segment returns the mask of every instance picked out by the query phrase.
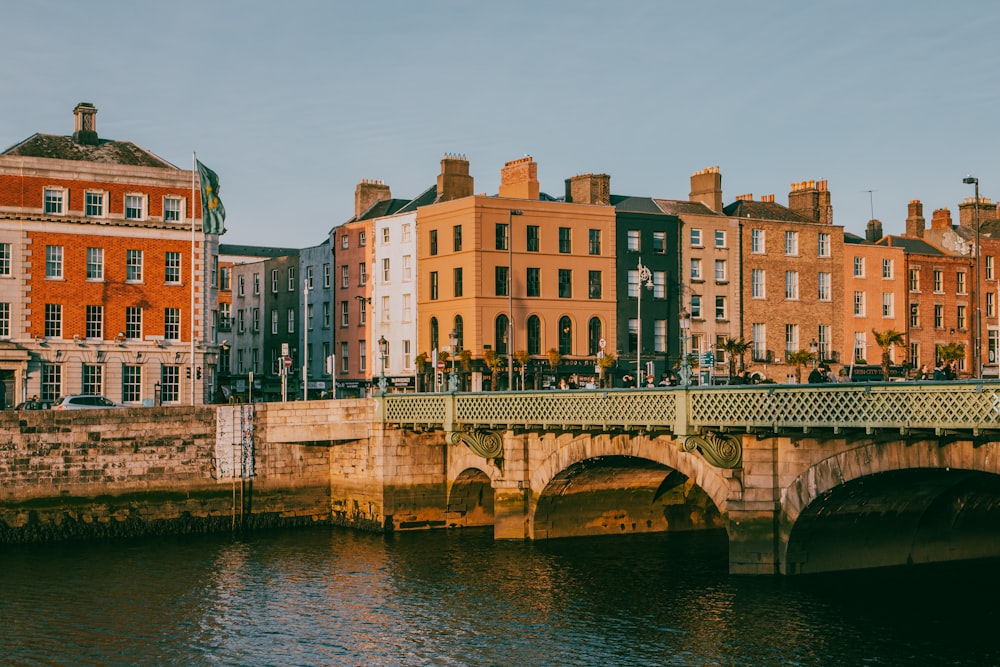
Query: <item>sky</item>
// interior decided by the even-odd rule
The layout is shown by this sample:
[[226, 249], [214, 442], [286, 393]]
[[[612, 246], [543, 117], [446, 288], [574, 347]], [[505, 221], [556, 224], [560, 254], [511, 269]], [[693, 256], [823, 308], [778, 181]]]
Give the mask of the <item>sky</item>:
[[0, 72], [0, 151], [36, 133], [71, 135], [74, 105], [88, 101], [98, 108], [97, 129], [101, 138], [132, 141], [181, 168], [191, 169], [192, 153], [218, 173], [227, 216], [224, 243], [292, 247], [311, 247], [354, 214], [354, 187], [364, 179], [382, 180], [397, 198], [413, 198], [434, 184], [445, 154], [466, 155], [477, 193], [496, 194], [503, 163], [530, 155], [537, 163], [542, 192], [562, 197], [565, 179], [583, 173], [610, 174], [612, 194], [687, 200], [692, 172], [718, 165], [726, 205], [742, 194], [767, 195], [786, 205], [791, 182], [827, 179], [836, 223], [861, 236], [870, 218], [882, 220], [885, 233], [903, 233], [908, 201], [920, 199], [928, 222], [934, 209], [949, 208], [957, 222], [957, 205], [975, 191], [961, 180], [970, 174], [980, 179], [980, 196], [1000, 199], [1000, 2], [903, 0], [810, 2], [734, 1], [409, 1], [101, 0], [0, 0], [6, 60]]

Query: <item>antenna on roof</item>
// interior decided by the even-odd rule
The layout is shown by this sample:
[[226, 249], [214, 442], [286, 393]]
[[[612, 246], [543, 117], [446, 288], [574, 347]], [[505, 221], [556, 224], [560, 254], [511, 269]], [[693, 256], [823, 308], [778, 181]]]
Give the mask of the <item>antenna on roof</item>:
[[869, 193], [870, 199], [871, 217], [869, 218], [873, 220], [875, 219], [873, 206], [873, 192], [875, 191], [870, 189], [865, 191], [865, 192]]

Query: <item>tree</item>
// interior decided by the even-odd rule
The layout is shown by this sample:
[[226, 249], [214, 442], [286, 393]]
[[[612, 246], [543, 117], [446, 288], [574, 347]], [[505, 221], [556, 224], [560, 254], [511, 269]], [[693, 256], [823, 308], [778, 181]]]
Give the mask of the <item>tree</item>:
[[608, 370], [614, 367], [617, 361], [616, 356], [612, 353], [606, 353], [598, 358], [597, 364], [601, 372], [601, 383], [603, 387], [607, 376]]
[[723, 343], [721, 347], [727, 353], [729, 358], [728, 362], [729, 370], [728, 376], [730, 384], [736, 374], [736, 360], [739, 359], [741, 369], [743, 366], [743, 355], [750, 349], [752, 344], [742, 339], [727, 338]]
[[816, 357], [812, 352], [805, 350], [798, 350], [787, 355], [787, 361], [795, 367], [796, 371], [796, 383], [801, 384], [801, 371], [803, 366], [812, 362]]
[[550, 367], [552, 370], [553, 374], [558, 374], [558, 369], [561, 363], [562, 357], [561, 353], [555, 348], [550, 348], [547, 352], [547, 356]]
[[491, 372], [491, 389], [497, 391], [497, 381], [499, 371], [503, 369], [505, 364], [503, 358], [498, 355], [493, 349], [485, 349], [483, 357], [484, 363]]
[[901, 347], [905, 345], [905, 337], [903, 333], [890, 329], [883, 332], [872, 329], [876, 344], [882, 349], [881, 362], [883, 381], [889, 381], [889, 367], [891, 360], [891, 350], [895, 347]]
[[525, 378], [526, 368], [530, 358], [530, 356], [526, 350], [518, 350], [514, 356], [516, 361], [519, 366], [520, 373], [521, 389], [523, 390], [525, 386]]
[[939, 344], [937, 347], [937, 357], [940, 362], [952, 362], [957, 364], [957, 362], [964, 359], [966, 354], [965, 346], [956, 342], [945, 344]]

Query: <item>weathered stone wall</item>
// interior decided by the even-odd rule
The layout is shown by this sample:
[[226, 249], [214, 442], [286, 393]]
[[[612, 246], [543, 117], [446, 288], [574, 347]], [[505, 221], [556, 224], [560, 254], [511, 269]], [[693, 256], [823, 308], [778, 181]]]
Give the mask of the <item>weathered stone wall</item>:
[[[217, 411], [230, 407], [169, 407], [120, 410], [11, 412], [0, 413], [0, 543], [146, 534], [197, 532], [330, 521], [328, 447], [314, 444], [270, 443], [258, 436], [255, 442], [255, 476], [247, 481], [219, 480], [215, 469]], [[265, 420], [272, 407], [259, 406], [257, 419]]]

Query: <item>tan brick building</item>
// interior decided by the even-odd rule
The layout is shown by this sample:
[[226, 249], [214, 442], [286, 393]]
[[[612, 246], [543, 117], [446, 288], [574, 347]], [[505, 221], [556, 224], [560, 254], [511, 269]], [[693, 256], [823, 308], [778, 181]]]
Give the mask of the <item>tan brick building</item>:
[[805, 181], [792, 184], [787, 207], [774, 203], [774, 195], [766, 195], [756, 202], [751, 195], [742, 195], [723, 210], [726, 215], [739, 221], [742, 247], [742, 338], [751, 344], [749, 370], [780, 382], [795, 382], [796, 370], [786, 362], [788, 355], [799, 350], [816, 351], [817, 361], [836, 371], [842, 361], [838, 352], [844, 348], [842, 323], [844, 291], [843, 275], [844, 239], [843, 227], [834, 225], [827, 181]]
[[74, 109], [74, 133], [70, 136], [35, 134], [0, 153], [0, 384], [7, 407], [34, 394], [51, 399], [70, 393], [100, 393], [131, 406], [154, 402], [201, 403], [212, 396], [217, 349], [214, 325], [216, 297], [215, 255], [219, 237], [192, 231], [191, 210], [200, 219], [200, 202], [191, 171], [180, 169], [135, 144], [98, 137], [95, 106], [83, 102]]
[[[490, 373], [481, 365], [487, 348], [503, 356], [524, 351], [530, 358], [524, 373], [526, 386], [538, 386], [556, 376], [570, 376], [582, 382], [593, 377], [599, 340], [604, 338], [608, 350], [616, 350], [615, 211], [613, 206], [559, 201], [540, 193], [536, 163], [529, 157], [507, 163], [503, 169], [498, 196], [472, 195], [443, 200], [417, 209], [419, 351], [428, 354], [448, 347], [452, 330], [458, 335], [459, 348], [471, 352], [475, 374], [462, 380], [475, 390], [479, 376], [489, 380]], [[497, 376], [499, 387], [507, 387], [509, 364]], [[549, 366], [550, 350], [559, 354], [559, 368]], [[520, 386], [520, 367], [515, 373], [515, 386]]]

